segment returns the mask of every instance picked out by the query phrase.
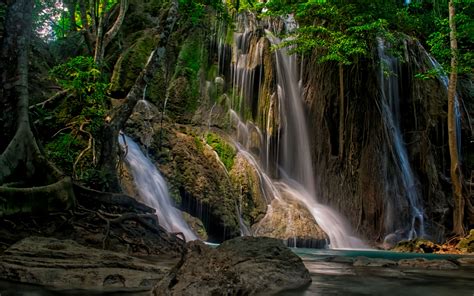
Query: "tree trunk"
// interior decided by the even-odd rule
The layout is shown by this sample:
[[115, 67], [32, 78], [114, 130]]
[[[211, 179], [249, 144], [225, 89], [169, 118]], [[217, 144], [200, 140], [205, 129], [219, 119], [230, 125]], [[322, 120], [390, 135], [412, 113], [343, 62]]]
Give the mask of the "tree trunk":
[[108, 0], [103, 0], [101, 6], [101, 12], [99, 16], [99, 21], [97, 29], [96, 42], [95, 48], [94, 59], [97, 64], [101, 63], [104, 57], [105, 49], [117, 34], [125, 18], [125, 15], [128, 8], [128, 0], [121, 0], [120, 5], [120, 9], [119, 14], [111, 28], [106, 32], [106, 24], [105, 11], [107, 4]]
[[340, 91], [339, 98], [340, 103], [339, 110], [339, 148], [338, 155], [340, 160], [342, 160], [344, 151], [344, 134], [345, 124], [344, 126], [345, 118], [345, 108], [344, 93], [344, 89], [343, 64], [339, 62], [339, 87]]
[[142, 97], [143, 91], [147, 83], [153, 79], [154, 73], [160, 69], [163, 65], [166, 52], [166, 48], [168, 41], [178, 17], [178, 0], [173, 0], [170, 8], [160, 36], [159, 42], [150, 56], [147, 63], [135, 82], [125, 99], [123, 104], [114, 109], [105, 124], [103, 130], [103, 137], [99, 165], [102, 171], [108, 179], [106, 190], [113, 191], [121, 191], [117, 173], [117, 168], [119, 157], [119, 151], [118, 138], [120, 130], [124, 127], [126, 122], [132, 113], [136, 104]]
[[94, 60], [97, 64], [101, 64], [105, 49], [104, 48], [103, 40], [105, 27], [104, 29], [105, 23], [105, 12], [108, 1], [106, 0], [102, 0], [100, 5], [98, 18], [98, 22], [96, 36], [95, 47], [94, 56]]
[[0, 73], [2, 78], [1, 93], [2, 101], [10, 113], [7, 121], [3, 121], [1, 126], [2, 134], [7, 134], [8, 138], [3, 138], [8, 144], [0, 155], [0, 216], [22, 212], [30, 212], [54, 209], [65, 209], [74, 204], [74, 198], [71, 179], [62, 175], [55, 167], [51, 165], [41, 153], [31, 129], [28, 111], [29, 98], [28, 87], [28, 59], [30, 39], [32, 24], [32, 12], [34, 0], [17, 0], [9, 2], [5, 24], [5, 35], [2, 41], [1, 53], [2, 57]]
[[464, 208], [465, 202], [462, 193], [462, 174], [460, 166], [457, 145], [456, 123], [455, 112], [456, 89], [457, 81], [457, 43], [455, 17], [455, 9], [453, 0], [449, 0], [449, 17], [450, 35], [451, 57], [451, 71], [448, 89], [448, 137], [451, 165], [450, 171], [452, 183], [454, 203], [453, 218], [453, 232], [457, 235], [462, 236], [465, 234], [463, 225], [464, 217]]

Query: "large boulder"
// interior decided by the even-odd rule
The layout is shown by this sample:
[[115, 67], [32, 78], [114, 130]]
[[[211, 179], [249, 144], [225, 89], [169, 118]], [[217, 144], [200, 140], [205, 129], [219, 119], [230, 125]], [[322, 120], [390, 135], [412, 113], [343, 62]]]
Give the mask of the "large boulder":
[[284, 200], [274, 199], [271, 203], [264, 218], [258, 223], [252, 226], [253, 233], [258, 236], [267, 236], [277, 238], [287, 242], [289, 245], [298, 247], [323, 248], [329, 243], [329, 239], [327, 235], [316, 222], [313, 216], [305, 206], [295, 200]]
[[198, 241], [192, 242], [188, 244], [189, 249], [184, 261], [155, 287], [154, 295], [246, 295], [261, 294], [270, 295], [285, 290], [299, 288], [308, 285], [311, 281], [310, 275], [300, 258], [283, 245], [281, 241], [272, 238], [256, 237], [239, 237], [225, 242], [215, 249], [209, 247]]
[[119, 253], [85, 247], [72, 240], [59, 240], [54, 238], [36, 237], [28, 237], [13, 245], [0, 256], [0, 278], [6, 280], [48, 286], [63, 289], [100, 289], [104, 290], [111, 289], [138, 289], [149, 290], [170, 270], [172, 265], [176, 263], [176, 259], [159, 262], [148, 262], [138, 258]]

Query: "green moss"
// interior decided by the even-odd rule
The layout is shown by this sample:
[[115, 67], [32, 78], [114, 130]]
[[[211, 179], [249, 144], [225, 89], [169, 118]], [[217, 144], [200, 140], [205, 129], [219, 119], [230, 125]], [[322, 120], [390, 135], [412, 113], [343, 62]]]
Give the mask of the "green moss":
[[199, 88], [200, 87], [199, 80], [199, 72], [201, 67], [205, 67], [204, 62], [204, 58], [206, 55], [203, 44], [204, 37], [200, 34], [193, 34], [185, 41], [180, 51], [175, 72], [175, 79], [185, 78], [187, 82], [186, 85], [187, 91], [185, 92], [186, 96], [180, 100], [185, 102], [185, 111], [190, 113], [195, 111], [198, 106], [198, 101], [200, 93]]
[[208, 133], [206, 137], [206, 141], [217, 153], [219, 157], [228, 171], [232, 168], [235, 159], [236, 153], [235, 149], [230, 145], [228, 144], [217, 135], [213, 133]]
[[197, 148], [200, 153], [202, 153], [204, 150], [204, 146], [200, 138], [196, 136], [194, 136], [194, 140]]
[[144, 36], [137, 39], [133, 45], [125, 51], [125, 53], [120, 57], [115, 66], [111, 81], [111, 91], [118, 93], [127, 93], [131, 88], [135, 82], [136, 79], [145, 65], [147, 60], [155, 45], [155, 39], [152, 34], [144, 34]]

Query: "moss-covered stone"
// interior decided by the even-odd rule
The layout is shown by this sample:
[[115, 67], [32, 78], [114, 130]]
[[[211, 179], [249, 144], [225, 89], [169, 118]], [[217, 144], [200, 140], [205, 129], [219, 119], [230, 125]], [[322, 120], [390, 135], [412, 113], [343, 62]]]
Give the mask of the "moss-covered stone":
[[198, 237], [200, 239], [204, 241], [208, 240], [208, 236], [205, 228], [203, 223], [200, 219], [193, 216], [186, 212], [182, 212], [183, 216], [184, 219]]
[[110, 90], [118, 97], [123, 96], [129, 91], [135, 82], [136, 79], [144, 67], [155, 45], [156, 40], [151, 31], [149, 32], [145, 32], [143, 36], [137, 39], [119, 58], [115, 65], [112, 77]]
[[169, 114], [176, 120], [182, 122], [188, 122], [198, 107], [201, 99], [201, 80], [205, 80], [205, 72], [207, 57], [206, 47], [204, 46], [205, 38], [202, 32], [193, 32], [183, 43], [180, 49], [173, 77], [168, 90], [168, 96], [167, 109]]
[[440, 246], [430, 241], [425, 239], [417, 238], [417, 239], [401, 241], [392, 249], [392, 251], [399, 252], [404, 252], [425, 253], [435, 253], [439, 251], [441, 249]]
[[229, 172], [234, 188], [241, 195], [239, 200], [243, 218], [249, 225], [253, 225], [262, 219], [266, 212], [267, 206], [264, 195], [262, 191], [263, 186], [257, 171], [247, 160], [242, 154], [237, 154], [232, 170]]
[[234, 159], [236, 154], [235, 148], [226, 142], [220, 137], [214, 133], [207, 133], [206, 137], [206, 141], [212, 148], [217, 154], [219, 158], [224, 165], [228, 172], [231, 169], [234, 163]]
[[456, 247], [457, 248], [463, 252], [473, 253], [474, 251], [474, 229], [471, 229], [468, 235], [460, 240]]
[[169, 137], [164, 144], [169, 150], [169, 161], [160, 164], [160, 169], [169, 182], [172, 194], [178, 198], [177, 203], [181, 209], [200, 219], [211, 241], [219, 241], [240, 235], [240, 230], [236, 208], [238, 198], [225, 169], [210, 146], [204, 144], [196, 134], [184, 129], [183, 131], [169, 130]]

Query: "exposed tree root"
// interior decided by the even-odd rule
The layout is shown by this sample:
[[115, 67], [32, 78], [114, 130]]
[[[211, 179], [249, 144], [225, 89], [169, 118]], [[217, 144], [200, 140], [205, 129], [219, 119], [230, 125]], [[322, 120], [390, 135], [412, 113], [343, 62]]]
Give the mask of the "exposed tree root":
[[0, 252], [19, 240], [32, 235], [38, 236], [55, 237], [61, 239], [72, 239], [83, 245], [92, 247], [138, 255], [161, 254], [180, 256], [185, 248], [185, 241], [181, 239], [179, 234], [169, 233], [158, 224], [158, 220], [153, 210], [144, 205], [140, 206], [131, 206], [139, 203], [132, 198], [125, 195], [114, 194], [119, 197], [119, 203], [113, 203], [112, 199], [98, 197], [93, 202], [91, 196], [94, 191], [83, 190], [84, 195], [80, 193], [76, 195], [78, 199], [78, 203], [74, 209], [67, 211], [61, 211], [36, 215], [29, 214], [25, 215], [19, 214], [10, 216], [6, 219], [0, 218]]

